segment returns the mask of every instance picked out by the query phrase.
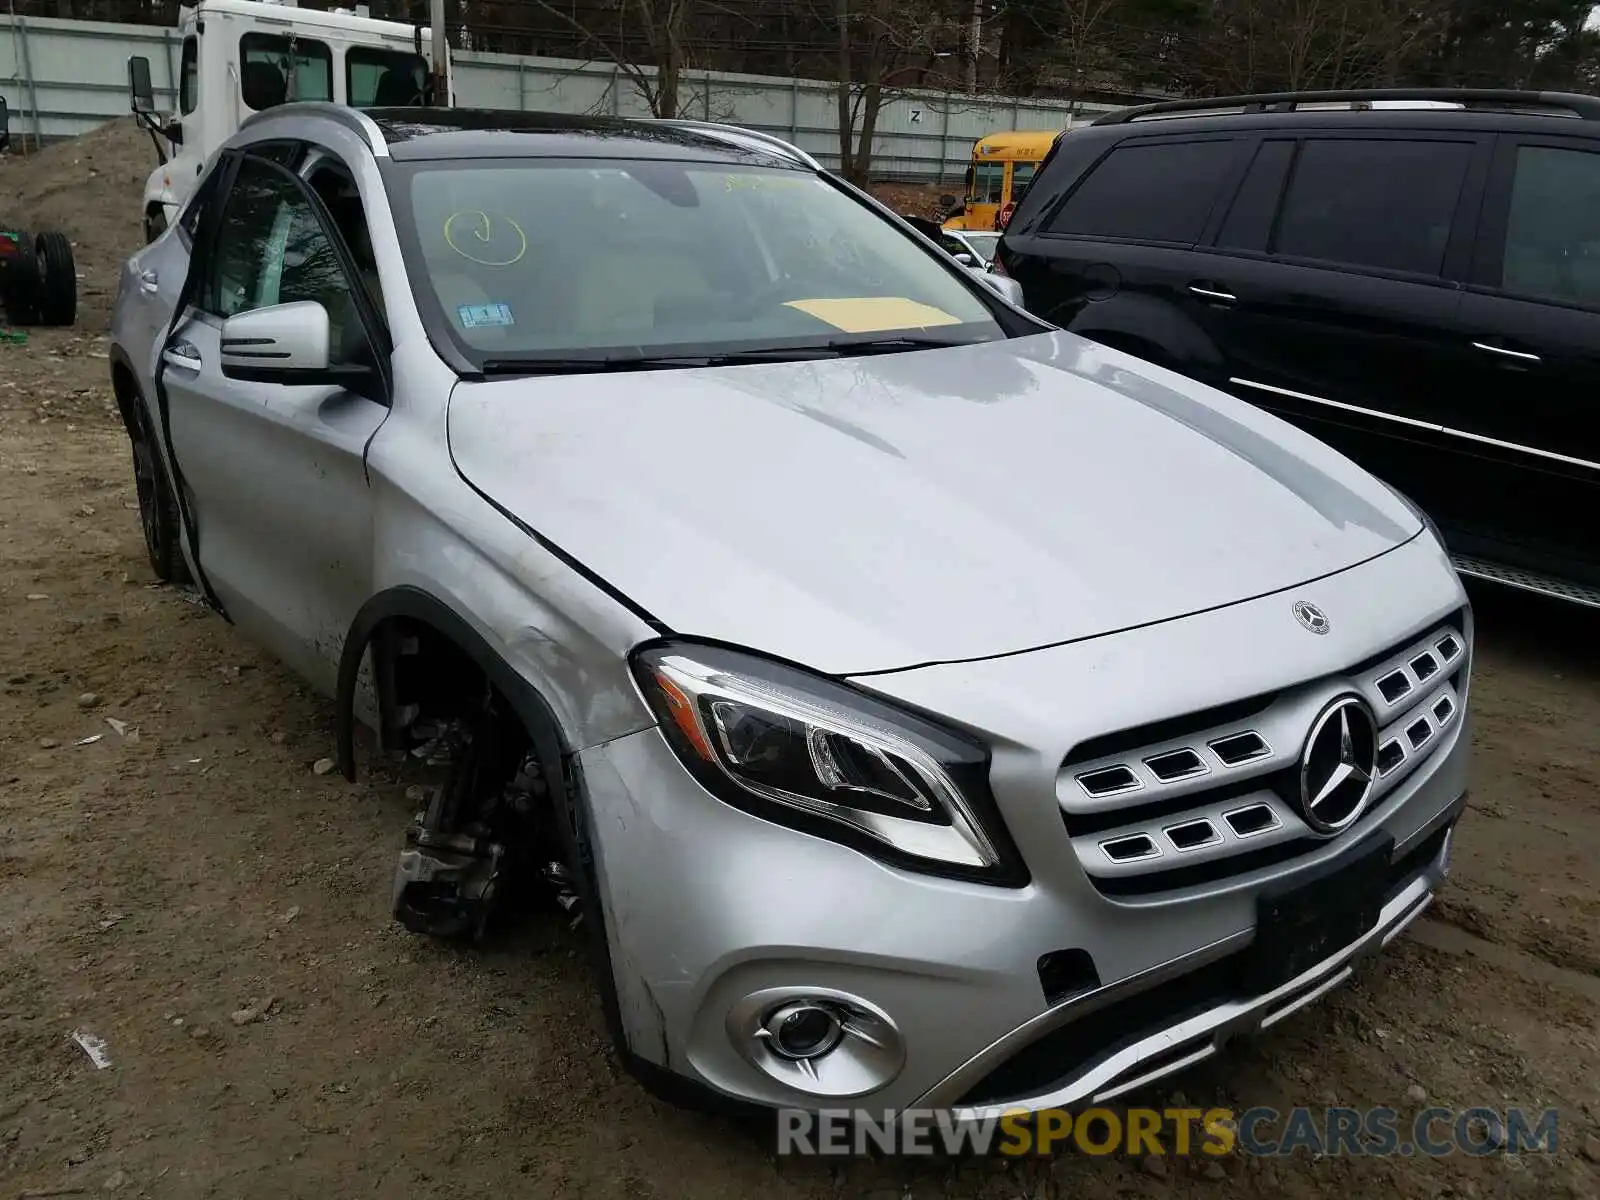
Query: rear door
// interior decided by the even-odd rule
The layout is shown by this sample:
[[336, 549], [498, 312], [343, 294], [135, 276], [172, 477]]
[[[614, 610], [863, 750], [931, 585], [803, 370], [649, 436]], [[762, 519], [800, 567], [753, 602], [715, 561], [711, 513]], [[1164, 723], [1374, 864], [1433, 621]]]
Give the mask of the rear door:
[[1438, 432], [1451, 381], [1470, 365], [1459, 327], [1460, 287], [1471, 256], [1472, 234], [1494, 139], [1470, 133], [1338, 129], [1303, 135], [1266, 135], [1256, 147], [1251, 166], [1205, 253], [1197, 254], [1188, 287], [1195, 319], [1222, 354], [1219, 385], [1302, 426], [1343, 451], [1442, 518], [1460, 498], [1466, 458]]
[[[1204, 233], [1213, 210], [1242, 166], [1249, 139], [1225, 132], [1128, 138], [1114, 143], [1068, 185], [1065, 195], [1047, 200], [1048, 208], [1022, 228], [1014, 221], [1005, 238], [1007, 271], [1022, 284], [1029, 310], [1065, 328], [1172, 359], [1182, 351], [1173, 341], [1171, 308], [1194, 275], [1192, 249]], [[1071, 140], [1037, 187], [1060, 187], [1052, 179], [1073, 174]]]
[[1462, 308], [1463, 333], [1475, 368], [1464, 374], [1444, 426], [1476, 459], [1493, 501], [1474, 514], [1469, 551], [1593, 584], [1600, 580], [1600, 369], [1600, 142], [1566, 137], [1504, 135], [1497, 148], [1478, 249]]

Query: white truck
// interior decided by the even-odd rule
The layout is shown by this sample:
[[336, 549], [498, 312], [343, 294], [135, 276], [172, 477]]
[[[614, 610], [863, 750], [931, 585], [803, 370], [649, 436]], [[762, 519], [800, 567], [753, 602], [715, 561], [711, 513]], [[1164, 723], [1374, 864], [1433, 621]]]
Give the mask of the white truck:
[[146, 241], [156, 238], [172, 221], [218, 147], [253, 113], [290, 101], [328, 101], [359, 107], [450, 105], [452, 100], [448, 58], [435, 73], [429, 29], [367, 17], [363, 10], [316, 11], [267, 0], [202, 0], [178, 11], [182, 39], [177, 83], [178, 111], [166, 115], [155, 110], [149, 60], [137, 55], [128, 61], [130, 100], [134, 113], [151, 134], [161, 161], [146, 183], [142, 206]]

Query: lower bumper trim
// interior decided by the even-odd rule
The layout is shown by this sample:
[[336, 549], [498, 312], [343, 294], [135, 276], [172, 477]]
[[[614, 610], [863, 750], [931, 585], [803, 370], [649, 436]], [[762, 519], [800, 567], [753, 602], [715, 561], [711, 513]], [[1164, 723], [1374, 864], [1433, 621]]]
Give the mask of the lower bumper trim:
[[1377, 953], [1427, 908], [1434, 895], [1431, 880], [1419, 876], [1384, 905], [1377, 923], [1358, 939], [1268, 994], [1222, 1003], [1134, 1041], [1044, 1093], [996, 1102], [954, 1106], [953, 1115], [957, 1123], [981, 1123], [1018, 1110], [1032, 1111], [1104, 1103], [1215, 1056], [1235, 1036], [1267, 1029], [1347, 981], [1362, 962]]

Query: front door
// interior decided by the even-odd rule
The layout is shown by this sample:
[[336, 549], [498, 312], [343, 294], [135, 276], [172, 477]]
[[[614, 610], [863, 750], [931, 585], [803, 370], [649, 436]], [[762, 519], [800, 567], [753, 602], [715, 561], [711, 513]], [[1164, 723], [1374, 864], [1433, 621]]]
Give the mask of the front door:
[[214, 246], [197, 249], [192, 303], [162, 351], [173, 450], [191, 497], [201, 569], [235, 623], [316, 684], [331, 691], [345, 634], [359, 606], [371, 594], [372, 512], [364, 465], [365, 447], [389, 411], [381, 400], [334, 386], [244, 382], [223, 377], [219, 357], [224, 322], [236, 313], [307, 299], [322, 303], [331, 317], [331, 362], [373, 362], [377, 334], [357, 303], [342, 250], [302, 181], [277, 163], [246, 155], [225, 200]]
[[1462, 309], [1463, 335], [1475, 368], [1465, 376], [1446, 428], [1481, 461], [1488, 498], [1469, 533], [1470, 552], [1592, 585], [1600, 585], [1600, 411], [1600, 144], [1590, 140], [1507, 135], [1500, 140], [1486, 203], [1480, 247]]
[[1366, 134], [1340, 132], [1304, 139], [1264, 138], [1229, 210], [1217, 226], [1209, 252], [1196, 255], [1185, 298], [1192, 316], [1222, 353], [1217, 385], [1297, 423], [1403, 491], [1442, 521], [1461, 499], [1466, 459], [1438, 431], [1449, 385], [1469, 363], [1459, 332], [1460, 282], [1471, 253], [1474, 204], [1488, 166], [1492, 140], [1474, 135]]

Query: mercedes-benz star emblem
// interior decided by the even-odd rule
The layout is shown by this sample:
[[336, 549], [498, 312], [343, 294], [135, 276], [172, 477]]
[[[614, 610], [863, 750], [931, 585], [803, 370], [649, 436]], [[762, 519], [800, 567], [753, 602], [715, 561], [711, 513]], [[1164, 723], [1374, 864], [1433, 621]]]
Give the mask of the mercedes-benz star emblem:
[[1293, 606], [1293, 613], [1297, 621], [1306, 629], [1316, 634], [1326, 634], [1330, 627], [1330, 620], [1317, 606], [1305, 601], [1296, 601]]
[[1349, 826], [1361, 815], [1371, 794], [1376, 774], [1377, 729], [1373, 716], [1363, 701], [1351, 695], [1332, 702], [1318, 717], [1311, 730], [1303, 752], [1300, 773], [1299, 805], [1301, 816], [1315, 832], [1329, 836]]

